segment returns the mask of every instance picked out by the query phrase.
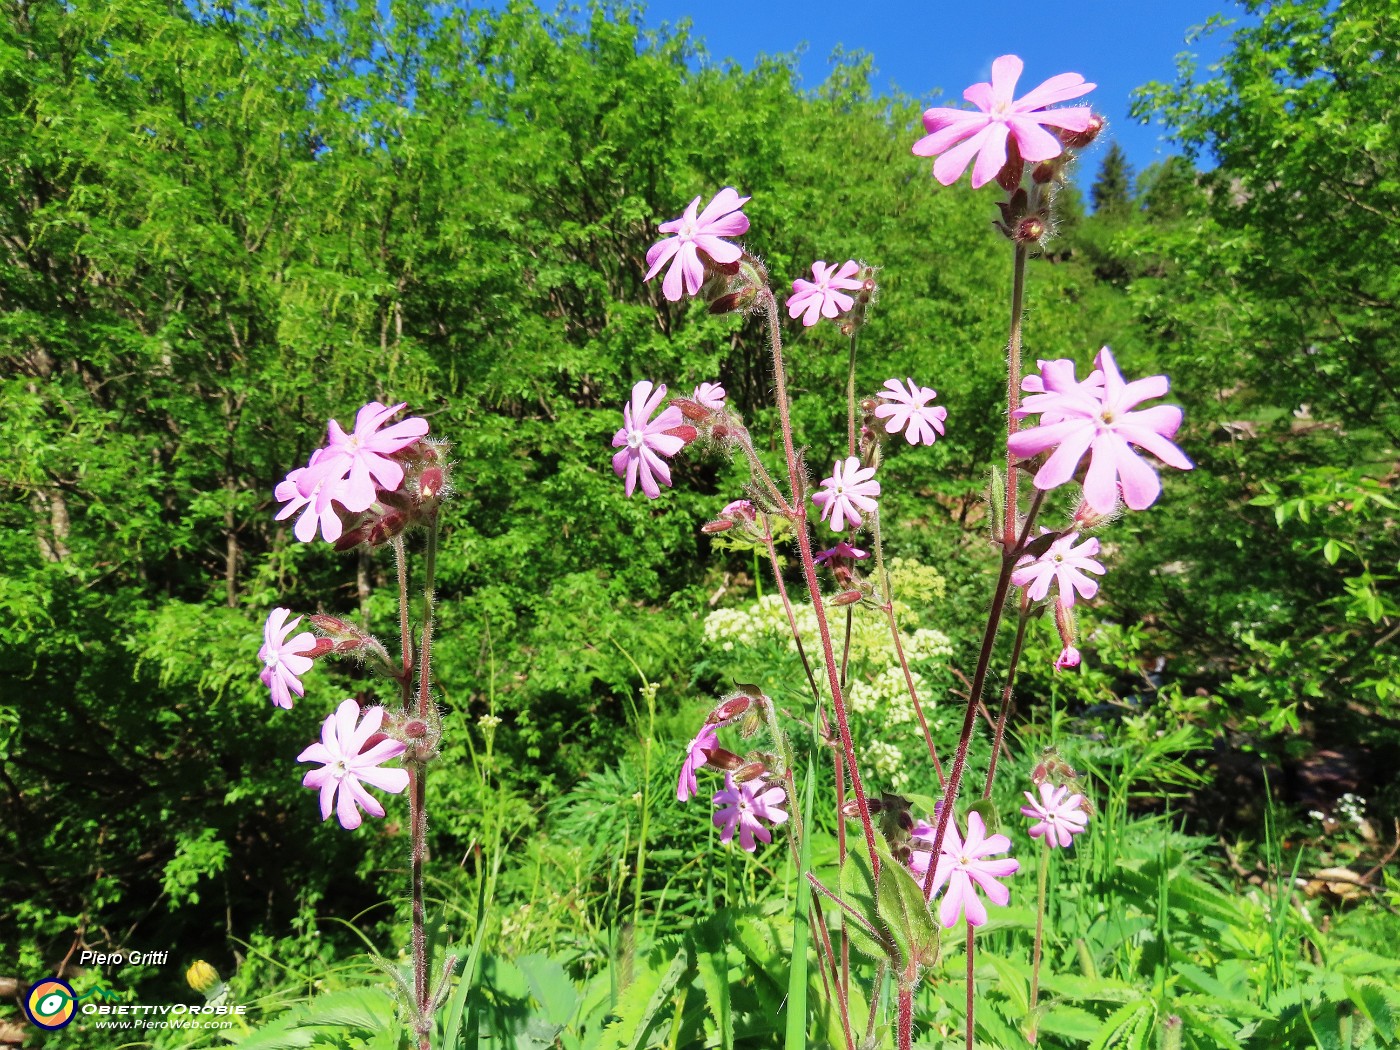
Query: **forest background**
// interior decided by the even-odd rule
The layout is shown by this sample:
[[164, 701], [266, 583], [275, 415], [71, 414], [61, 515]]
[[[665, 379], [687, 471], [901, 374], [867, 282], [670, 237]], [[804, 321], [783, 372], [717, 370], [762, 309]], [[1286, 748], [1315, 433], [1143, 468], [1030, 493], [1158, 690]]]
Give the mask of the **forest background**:
[[[787, 60], [695, 68], [686, 32], [644, 33], [634, 7], [604, 3], [558, 16], [517, 1], [494, 13], [411, 3], [11, 0], [0, 21], [0, 898], [0, 977], [116, 983], [128, 996], [178, 996], [188, 964], [207, 959], [263, 1020], [312, 1025], [317, 994], [374, 985], [365, 945], [392, 957], [403, 940], [405, 847], [401, 814], [349, 834], [321, 822], [294, 760], [325, 713], [309, 702], [274, 718], [256, 673], [261, 621], [275, 604], [394, 621], [384, 562], [297, 543], [273, 517], [272, 487], [365, 400], [404, 401], [453, 444], [456, 484], [439, 557], [439, 675], [447, 757], [431, 782], [433, 927], [442, 943], [478, 947], [464, 1001], [471, 1028], [523, 1045], [769, 1045], [774, 998], [753, 945], [726, 1020], [706, 1012], [704, 950], [674, 975], [675, 944], [753, 920], [786, 892], [780, 851], [759, 866], [709, 852], [708, 825], [666, 802], [684, 740], [734, 677], [801, 692], [780, 647], [717, 645], [715, 610], [751, 614], [762, 593], [752, 552], [725, 549], [697, 531], [735, 492], [739, 474], [719, 459], [682, 461], [660, 505], [624, 497], [608, 463], [621, 405], [635, 380], [721, 381], [749, 419], [771, 420], [773, 399], [757, 320], [715, 319], [641, 281], [656, 223], [725, 184], [752, 195], [749, 244], [782, 283], [817, 259], [860, 258], [882, 267], [880, 299], [863, 342], [862, 388], [908, 375], [935, 386], [950, 412], [948, 439], [894, 458], [884, 472], [890, 544], [926, 597], [912, 621], [947, 636], [948, 654], [924, 672], [951, 706], [986, 606], [986, 472], [997, 456], [1008, 270], [988, 196], [939, 187], [909, 149], [921, 104], [871, 93], [869, 56], [843, 55], [818, 89], [801, 91]], [[1105, 342], [1134, 373], [1169, 373], [1196, 471], [1167, 479], [1162, 505], [1119, 525], [1084, 669], [1053, 675], [1054, 630], [1033, 631], [1012, 751], [1023, 776], [1046, 743], [1094, 776], [1111, 835], [1087, 854], [1100, 889], [1125, 869], [1148, 882], [1131, 935], [1065, 936], [1060, 954], [1090, 978], [1148, 990], [1081, 999], [1053, 1039], [1085, 1046], [1130, 1005], [1157, 1026], [1192, 996], [1244, 1003], [1221, 1025], [1239, 1045], [1321, 1045], [1316, 1028], [1389, 1046], [1400, 1017], [1394, 986], [1400, 884], [1392, 864], [1400, 814], [1396, 450], [1400, 429], [1400, 128], [1396, 7], [1385, 0], [1252, 3], [1221, 64], [1141, 91], [1136, 109], [1163, 120], [1183, 153], [1135, 175], [1110, 145], [1089, 152], [1028, 286], [1028, 355], [1086, 360]], [[837, 332], [814, 330], [791, 353], [798, 439], [829, 460], [846, 356]], [[1229, 924], [1267, 929], [1286, 958], [1261, 978], [1230, 970]], [[74, 960], [81, 949], [172, 949], [180, 965], [83, 972]], [[318, 667], [323, 694], [378, 696], [364, 674]], [[342, 1045], [353, 1025], [326, 1023], [316, 1037]], [[1334, 981], [1336, 951], [1362, 961]], [[988, 992], [1014, 1002], [1014, 973]]]

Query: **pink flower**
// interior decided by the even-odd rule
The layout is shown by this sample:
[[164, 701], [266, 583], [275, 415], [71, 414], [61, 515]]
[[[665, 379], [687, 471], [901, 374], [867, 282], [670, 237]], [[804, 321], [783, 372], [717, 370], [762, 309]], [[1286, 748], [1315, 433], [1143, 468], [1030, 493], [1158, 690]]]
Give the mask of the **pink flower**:
[[1096, 369], [1081, 382], [1075, 380], [1075, 363], [1067, 358], [1052, 361], [1040, 360], [1036, 362], [1041, 372], [1028, 374], [1022, 379], [1021, 388], [1028, 396], [1022, 400], [1017, 416], [1021, 418], [1028, 414], [1039, 413], [1041, 426], [1065, 419], [1060, 403], [1067, 398], [1072, 399], [1077, 395], [1100, 400], [1104, 382], [1103, 371]]
[[776, 825], [787, 821], [788, 815], [782, 807], [786, 800], [785, 790], [777, 786], [767, 786], [760, 780], [736, 784], [727, 772], [724, 789], [715, 793], [713, 801], [718, 808], [711, 818], [714, 826], [721, 829], [721, 843], [729, 843], [738, 830], [741, 848], [751, 853], [756, 850], [755, 838], [771, 844], [771, 834], [761, 821]]
[[707, 763], [706, 749], [719, 746], [714, 725], [706, 724], [689, 744], [685, 760], [683, 762], [678, 782], [677, 799], [682, 802], [688, 801], [699, 789], [695, 771]]
[[360, 809], [376, 818], [384, 816], [384, 807], [362, 786], [362, 782], [394, 794], [401, 793], [409, 783], [409, 772], [400, 768], [379, 769], [380, 764], [401, 754], [407, 749], [404, 743], [378, 733], [385, 713], [379, 706], [368, 709], [357, 728], [360, 708], [354, 699], [346, 699], [324, 722], [320, 742], [308, 746], [298, 757], [297, 762], [320, 762], [322, 766], [307, 773], [302, 782], [305, 787], [319, 788], [322, 820], [329, 819], [333, 805], [342, 828], [353, 830], [361, 824]]
[[944, 422], [947, 416], [947, 409], [941, 406], [928, 407], [927, 403], [937, 396], [935, 389], [917, 386], [909, 377], [906, 390], [897, 379], [888, 379], [884, 385], [887, 389], [878, 395], [887, 402], [876, 406], [874, 416], [887, 420], [885, 427], [887, 433], [894, 434], [903, 431], [909, 444], [933, 445], [937, 436], [945, 433]]
[[1079, 667], [1081, 660], [1081, 653], [1074, 645], [1066, 645], [1055, 661], [1054, 666], [1056, 670], [1064, 670]]
[[316, 482], [309, 495], [301, 495], [298, 485], [310, 466], [314, 466], [325, 453], [326, 449], [317, 449], [312, 455], [309, 466], [294, 469], [275, 487], [274, 496], [279, 501], [286, 501], [286, 505], [279, 511], [274, 520], [283, 521], [299, 511], [303, 511], [294, 526], [294, 534], [300, 542], [311, 542], [319, 528], [324, 539], [332, 543], [339, 539], [343, 531], [343, 524], [337, 511], [329, 500], [319, 511], [316, 506], [320, 490], [325, 486], [325, 480]]
[[[1017, 415], [1042, 414], [1042, 425], [1017, 432], [1008, 439], [1008, 448], [1016, 457], [1027, 458], [1054, 447], [1054, 451], [1034, 477], [1035, 486], [1045, 491], [1070, 481], [1087, 451], [1091, 457], [1084, 484], [1085, 499], [1094, 510], [1107, 515], [1116, 507], [1120, 486], [1125, 504], [1138, 511], [1154, 503], [1162, 488], [1157, 473], [1129, 448], [1136, 445], [1178, 469], [1192, 469], [1193, 464], [1171, 441], [1183, 419], [1180, 407], [1164, 404], [1140, 411], [1131, 411], [1139, 402], [1164, 395], [1170, 387], [1166, 377], [1158, 375], [1126, 384], [1109, 349], [1105, 346], [1095, 359], [1103, 375], [1103, 390], [1095, 392], [1091, 379], [1067, 389], [1050, 390], [1051, 374], [1044, 371], [1047, 401], [1033, 405], [1031, 396]], [[1053, 421], [1044, 422], [1048, 410]]]
[[1045, 111], [1043, 107], [1085, 95], [1096, 86], [1074, 72], [1054, 76], [1018, 100], [1011, 100], [1024, 63], [1015, 55], [1004, 55], [993, 61], [991, 82], [978, 82], [965, 90], [962, 97], [978, 107], [977, 111], [931, 107], [922, 117], [928, 134], [913, 145], [912, 152], [920, 157], [939, 156], [933, 167], [934, 176], [945, 186], [956, 182], [976, 154], [971, 183], [975, 190], [996, 177], [1008, 160], [1008, 137], [1014, 140], [1023, 159], [1034, 163], [1059, 156], [1063, 145], [1044, 125], [1082, 132], [1089, 126], [1093, 114], [1088, 106]]
[[726, 393], [725, 389], [717, 383], [703, 382], [695, 388], [691, 400], [702, 407], [713, 412], [721, 411], [725, 406]]
[[317, 641], [310, 631], [304, 631], [287, 641], [287, 636], [302, 621], [300, 616], [288, 623], [289, 609], [277, 607], [273, 609], [264, 624], [264, 643], [258, 654], [264, 665], [260, 675], [262, 682], [270, 688], [272, 704], [288, 710], [293, 706], [291, 692], [304, 697], [304, 688], [299, 678], [313, 667], [313, 660], [307, 654], [316, 648]]
[[1072, 837], [1085, 831], [1089, 817], [1081, 808], [1084, 799], [1082, 794], [1068, 795], [1070, 789], [1065, 786], [1056, 787], [1047, 781], [1039, 785], [1040, 801], [1028, 792], [1023, 792], [1030, 805], [1021, 808], [1021, 813], [1038, 821], [1028, 829], [1032, 838], [1044, 837], [1048, 847], [1068, 847], [1072, 841]]
[[657, 499], [661, 493], [657, 478], [667, 486], [671, 485], [670, 470], [660, 456], [673, 457], [685, 444], [685, 439], [667, 432], [685, 423], [680, 408], [669, 406], [653, 421], [649, 418], [666, 395], [667, 389], [664, 384], [655, 386], [649, 381], [639, 381], [633, 388], [630, 403], [624, 407], [624, 426], [615, 433], [611, 446], [622, 449], [612, 459], [614, 471], [620, 477], [625, 475], [625, 492], [629, 497], [633, 494], [639, 475], [644, 493], [648, 498]]
[[830, 526], [833, 531], [842, 532], [848, 519], [854, 527], [860, 527], [862, 521], [859, 511], [873, 512], [876, 508], [875, 498], [881, 491], [879, 482], [873, 480], [875, 467], [862, 468], [858, 457], [850, 456], [843, 463], [839, 460], [834, 463], [832, 476], [822, 481], [821, 486], [826, 490], [812, 495], [812, 501], [822, 508], [821, 520], [825, 521], [830, 513]]
[[786, 301], [790, 317], [796, 318], [801, 314], [804, 327], [814, 326], [822, 316], [831, 320], [851, 308], [855, 301], [843, 291], [860, 290], [862, 282], [852, 278], [859, 268], [857, 262], [847, 260], [839, 269], [822, 261], [814, 262], [812, 268], [814, 282], [796, 278], [793, 283], [793, 294]]
[[[987, 910], [976, 893], [979, 886], [996, 905], [1005, 906], [1009, 900], [1009, 889], [996, 880], [1008, 877], [1019, 870], [1019, 862], [1011, 858], [990, 860], [991, 855], [1009, 852], [1012, 844], [1007, 836], [999, 834], [988, 837], [982, 817], [976, 811], [968, 814], [968, 831], [966, 841], [960, 838], [954, 821], [950, 820], [945, 832], [942, 853], [936, 866], [932, 891], [936, 895], [946, 882], [948, 889], [940, 906], [939, 918], [944, 928], [952, 928], [964, 912], [970, 926], [982, 926], [987, 920]], [[922, 876], [927, 872], [931, 850], [913, 850], [911, 868]]]
[[358, 411], [353, 432], [347, 435], [334, 419], [328, 425], [328, 445], [315, 457], [296, 481], [297, 492], [306, 498], [316, 494], [314, 505], [318, 515], [324, 514], [333, 498], [353, 513], [369, 509], [377, 500], [377, 487], [389, 491], [397, 490], [403, 479], [403, 466], [388, 457], [410, 446], [428, 432], [428, 422], [413, 416], [381, 431], [381, 427], [407, 403], [391, 406], [369, 402]]
[[855, 548], [842, 539], [834, 547], [821, 552], [814, 557], [814, 561], [819, 564], [823, 564], [832, 559], [840, 559], [861, 560], [868, 557], [868, 552]]
[[741, 499], [728, 503], [719, 513], [719, 518], [738, 522], [754, 522], [756, 518], [756, 512], [752, 502], [746, 499]]
[[1085, 572], [1103, 575], [1106, 569], [1092, 556], [1099, 553], [1100, 544], [1097, 538], [1089, 538], [1078, 546], [1073, 545], [1080, 535], [1076, 531], [1057, 538], [1046, 551], [1037, 558], [1030, 555], [1023, 556], [1010, 577], [1014, 586], [1027, 588], [1027, 597], [1032, 601], [1038, 601], [1046, 597], [1051, 581], [1057, 585], [1060, 602], [1066, 605], [1074, 605], [1076, 593], [1086, 600], [1094, 598], [1098, 588], [1098, 582], [1087, 576]]
[[674, 260], [663, 281], [663, 295], [672, 302], [681, 300], [683, 281], [685, 294], [696, 295], [704, 281], [704, 268], [700, 252], [717, 264], [735, 263], [741, 258], [742, 250], [720, 238], [742, 236], [749, 228], [749, 220], [739, 209], [752, 198], [742, 197], [731, 187], [724, 187], [697, 217], [696, 211], [702, 198], [697, 196], [686, 209], [682, 217], [659, 225], [660, 232], [674, 235], [655, 244], [647, 252], [646, 260], [650, 268], [644, 280], [650, 281], [668, 261]]

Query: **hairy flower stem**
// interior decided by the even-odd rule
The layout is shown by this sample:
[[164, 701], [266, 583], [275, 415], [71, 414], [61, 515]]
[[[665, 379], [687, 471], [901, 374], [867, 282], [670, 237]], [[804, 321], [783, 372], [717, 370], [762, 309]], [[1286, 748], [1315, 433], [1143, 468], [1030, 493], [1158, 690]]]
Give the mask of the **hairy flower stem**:
[[1005, 726], [1008, 716], [1019, 659], [1022, 652], [1029, 616], [1029, 604], [1023, 593], [1019, 613], [1016, 633], [1009, 661], [1006, 681], [1003, 688], [1000, 708], [996, 722], [989, 764], [982, 797], [990, 798], [997, 769], [997, 763], [1003, 744]]
[[1033, 946], [1033, 960], [1028, 1013], [1030, 1028], [1027, 1040], [1033, 1045], [1037, 1042], [1038, 1017], [1037, 1010], [1040, 970], [1041, 965], [1044, 919], [1047, 898], [1048, 862], [1050, 851], [1050, 838], [1048, 832], [1044, 839], [1045, 845], [1040, 854], [1038, 870], [1038, 889], [1036, 919], [1036, 929]]
[[[426, 854], [426, 762], [421, 759], [408, 764], [410, 787], [412, 948], [414, 975], [415, 1012], [420, 1026], [419, 1041], [420, 1050], [430, 1050], [429, 1031], [431, 1023], [431, 1008], [425, 928], [424, 888], [423, 871]], [[438, 535], [437, 517], [435, 511], [429, 522], [424, 557], [425, 570], [422, 613], [423, 621], [420, 651], [418, 702], [418, 716], [426, 721], [430, 702], [431, 674], [430, 668], [434, 589]], [[406, 599], [402, 604], [402, 619], [406, 622]]]
[[848, 405], [848, 456], [857, 456], [856, 395], [855, 391], [856, 369], [856, 356], [858, 336], [858, 330], [853, 330], [850, 339], [848, 362], [847, 397]]
[[420, 664], [418, 699], [418, 713], [420, 717], [427, 719], [430, 700], [431, 679], [430, 672], [430, 653], [435, 593], [434, 588], [438, 541], [438, 522], [435, 510], [428, 524], [427, 537], [424, 554], [424, 586], [422, 604], [422, 636], [419, 656]]
[[821, 701], [821, 694], [812, 669], [811, 662], [808, 658], [803, 645], [792, 605], [783, 579], [768, 516], [762, 513], [765, 541], [776, 585], [802, 665], [812, 692], [813, 699], [820, 709]]
[[411, 696], [411, 677], [413, 658], [409, 619], [409, 579], [406, 560], [406, 554], [402, 535], [397, 535], [392, 540], [395, 557], [399, 595], [399, 613], [402, 666], [400, 680], [404, 714], [408, 713]]
[[790, 515], [792, 511], [773, 478], [758, 456], [750, 435], [747, 430], [741, 427], [736, 432], [735, 441], [747, 459], [754, 476], [758, 479], [774, 502], [776, 509], [784, 515]]
[[966, 933], [966, 1050], [974, 1050], [975, 1008], [975, 927], [968, 923]]
[[907, 977], [901, 979], [897, 995], [897, 1050], [911, 1050], [912, 1045], [913, 995], [913, 989], [912, 980]]
[[883, 540], [878, 506], [872, 514], [872, 526], [876, 564], [876, 573], [881, 582], [883, 593], [882, 610], [885, 614], [890, 628], [893, 643], [903, 674], [906, 686], [924, 736], [931, 760], [941, 787], [945, 785], [945, 777], [912, 676], [895, 615], [892, 582], [883, 554]]
[[878, 874], [880, 863], [872, 820], [864, 787], [859, 772], [830, 631], [817, 577], [807, 525], [807, 501], [804, 494], [805, 480], [802, 476], [793, 439], [777, 302], [770, 289], [765, 288], [763, 295], [769, 326], [777, 404], [792, 497], [793, 518], [803, 572], [817, 622], [834, 708], [872, 870]]
[[407, 764], [410, 779], [409, 794], [410, 802], [411, 850], [412, 934], [411, 946], [414, 970], [414, 1015], [420, 1028], [419, 1039], [420, 1050], [429, 1050], [429, 1035], [420, 1027], [430, 1025], [430, 1005], [427, 970], [423, 874], [426, 830], [425, 795], [425, 766], [421, 761]]
[[[1019, 509], [1016, 466], [1018, 461], [1008, 448], [1001, 563], [992, 604], [985, 629], [952, 768], [947, 781], [932, 847], [932, 857], [940, 856], [948, 824], [964, 770], [968, 748], [985, 685], [994, 646], [1010, 585], [1010, 577], [1041, 503], [1042, 494], [1038, 492], [1018, 539]], [[1022, 316], [1028, 248], [1018, 243], [1014, 251], [1012, 301], [1008, 350], [1008, 436], [1015, 434], [1019, 426], [1015, 413], [1019, 405], [1021, 374]], [[936, 864], [930, 864], [923, 886], [925, 899], [931, 898]], [[1013, 683], [1009, 676], [1005, 688], [1010, 689]]]
[[847, 986], [838, 969], [837, 963], [818, 895], [813, 895], [812, 902], [814, 917], [813, 925], [822, 948], [822, 953], [830, 968], [832, 982], [835, 986], [835, 997], [843, 1029], [847, 1050], [857, 1050], [850, 1022]]
[[[1028, 256], [1028, 245], [1017, 243], [1014, 252], [1010, 329], [1008, 342], [1007, 431], [1009, 438], [1019, 430], [1019, 420], [1016, 415], [1020, 401], [1022, 334], [1023, 307], [1026, 265]], [[1016, 538], [1019, 514], [1017, 476], [1017, 457], [1008, 449], [1005, 488], [1003, 540], [1004, 549], [1010, 549]]]
[[[874, 1033], [878, 1015], [878, 1009], [889, 965], [887, 961], [882, 959], [878, 962], [875, 977], [872, 983], [867, 1022], [863, 1046], [875, 1046]], [[912, 1020], [912, 998], [911, 1000], [911, 1022]]]

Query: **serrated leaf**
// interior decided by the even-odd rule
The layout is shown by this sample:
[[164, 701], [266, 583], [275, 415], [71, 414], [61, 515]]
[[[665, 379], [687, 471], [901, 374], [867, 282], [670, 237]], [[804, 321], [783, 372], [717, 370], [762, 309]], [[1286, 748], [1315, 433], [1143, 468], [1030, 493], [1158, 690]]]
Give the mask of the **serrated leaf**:
[[1365, 981], [1355, 980], [1345, 980], [1345, 986], [1348, 997], [1375, 1027], [1377, 1033], [1388, 1042], [1394, 1042], [1400, 1029], [1400, 996], [1394, 990]]

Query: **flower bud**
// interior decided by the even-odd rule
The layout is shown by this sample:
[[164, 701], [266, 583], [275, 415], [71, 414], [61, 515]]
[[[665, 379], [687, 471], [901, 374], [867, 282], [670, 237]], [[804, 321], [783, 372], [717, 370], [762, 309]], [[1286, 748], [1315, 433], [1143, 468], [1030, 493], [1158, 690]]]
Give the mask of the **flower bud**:
[[1096, 528], [1112, 519], [1113, 514], [1103, 514], [1096, 510], [1085, 500], [1081, 499], [1073, 518], [1072, 530], [1088, 530]]
[[1017, 141], [1014, 136], [1009, 136], [1007, 142], [1007, 160], [996, 177], [998, 184], [1008, 193], [1012, 193], [1020, 187], [1025, 167], [1024, 161], [1020, 153]]
[[421, 502], [429, 502], [440, 498], [446, 484], [446, 480], [443, 468], [439, 466], [431, 466], [424, 469], [418, 478], [418, 497]]
[[700, 531], [705, 534], [710, 535], [722, 533], [733, 528], [735, 523], [729, 520], [717, 520], [708, 522], [701, 526]]
[[1082, 131], [1075, 132], [1064, 129], [1056, 129], [1056, 133], [1062, 143], [1067, 147], [1074, 149], [1081, 149], [1094, 141], [1106, 126], [1106, 118], [1097, 113], [1092, 113], [1086, 128]]
[[1054, 160], [1042, 162], [1036, 165], [1032, 172], [1032, 179], [1035, 184], [1043, 185], [1052, 182], [1058, 177], [1060, 165]]
[[752, 522], [756, 520], [756, 512], [752, 502], [746, 499], [740, 499], [729, 503], [720, 511], [720, 517], [736, 521]]
[[409, 524], [409, 519], [407, 515], [398, 511], [390, 511], [381, 516], [377, 521], [372, 523], [366, 541], [368, 545], [372, 547], [382, 545], [403, 532]]
[[1014, 240], [1020, 244], [1026, 244], [1039, 243], [1047, 232], [1046, 224], [1039, 215], [1031, 215], [1022, 219], [1016, 229]]
[[329, 638], [317, 638], [312, 649], [302, 655], [314, 660], [333, 651], [340, 651], [341, 647], [348, 644], [359, 644], [354, 642], [343, 642], [339, 644]]
[[668, 429], [665, 434], [669, 436], [673, 436], [681, 439], [684, 443], [688, 444], [696, 440], [698, 436], [698, 432], [696, 428], [685, 424]]
[[703, 748], [706, 758], [707, 764], [721, 771], [732, 772], [744, 765], [744, 759], [732, 752], [722, 747]]
[[742, 765], [732, 773], [736, 783], [746, 783], [761, 777], [767, 772], [764, 763], [757, 761], [750, 761]]
[[831, 599], [831, 604], [838, 607], [854, 605], [862, 600], [862, 592], [856, 588], [842, 592]]
[[188, 969], [185, 976], [187, 983], [194, 991], [205, 994], [216, 987], [220, 982], [219, 974], [211, 964], [202, 960], [196, 960]]
[[670, 405], [679, 408], [684, 418], [697, 422], [702, 422], [714, 414], [712, 410], [689, 398], [677, 397], [670, 400]]
[[754, 702], [754, 697], [741, 693], [724, 699], [715, 707], [705, 721], [710, 725], [729, 724], [747, 712]]
[[429, 731], [429, 725], [421, 718], [410, 718], [403, 723], [401, 732], [405, 740], [418, 740], [426, 737]]

